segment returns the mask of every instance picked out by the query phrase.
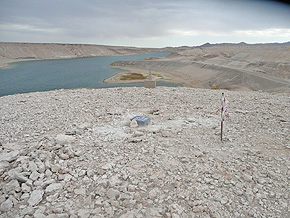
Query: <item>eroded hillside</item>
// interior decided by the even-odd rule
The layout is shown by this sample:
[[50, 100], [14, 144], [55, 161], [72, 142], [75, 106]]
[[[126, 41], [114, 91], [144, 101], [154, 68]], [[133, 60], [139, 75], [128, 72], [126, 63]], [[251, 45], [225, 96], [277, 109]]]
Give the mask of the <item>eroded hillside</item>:
[[146, 70], [151, 69], [165, 74], [171, 76], [172, 80], [185, 86], [217, 89], [221, 88], [235, 90], [241, 90], [241, 89], [270, 91], [286, 92], [290, 92], [290, 45], [284, 45], [280, 46], [266, 45], [229, 44], [231, 45], [221, 45], [190, 47], [179, 49], [173, 49], [173, 53], [165, 58], [154, 60], [144, 60], [124, 61], [114, 62], [112, 66], [130, 70], [137, 69], [141, 69]]
[[101, 56], [130, 55], [128, 54], [143, 53], [148, 52], [154, 49], [142, 48], [131, 47], [113, 46], [95, 45], [77, 44], [66, 44], [44, 43], [12, 43], [0, 42], [0, 63], [11, 62], [19, 60], [49, 59], [70, 58]]

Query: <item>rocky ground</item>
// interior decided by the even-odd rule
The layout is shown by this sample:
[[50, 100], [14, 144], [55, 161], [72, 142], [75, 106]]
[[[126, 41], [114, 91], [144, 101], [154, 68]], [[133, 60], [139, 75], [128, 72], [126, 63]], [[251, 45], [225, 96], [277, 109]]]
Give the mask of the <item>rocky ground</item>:
[[[231, 118], [225, 122], [224, 141], [220, 143], [220, 118], [215, 113], [220, 104], [221, 90], [206, 90], [181, 87], [175, 88], [160, 87], [153, 89], [131, 87], [125, 88], [62, 90], [0, 97], [0, 187], [0, 217], [33, 217], [37, 218], [50, 217], [138, 217], [289, 217], [290, 148], [289, 94], [281, 94], [257, 92], [236, 92], [224, 91], [231, 104], [230, 112]], [[138, 127], [129, 119], [137, 115], [144, 115], [150, 117], [152, 121], [148, 126]]]

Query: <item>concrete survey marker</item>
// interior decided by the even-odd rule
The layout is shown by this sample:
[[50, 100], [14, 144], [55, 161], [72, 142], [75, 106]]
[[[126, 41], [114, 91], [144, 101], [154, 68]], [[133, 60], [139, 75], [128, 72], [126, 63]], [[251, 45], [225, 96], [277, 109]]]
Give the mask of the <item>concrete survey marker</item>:
[[149, 71], [149, 75], [148, 80], [145, 80], [144, 83], [144, 87], [147, 88], [156, 88], [156, 81], [152, 79], [152, 74], [150, 69]]
[[151, 120], [151, 119], [150, 117], [140, 116], [136, 116], [130, 119], [132, 122], [132, 120], [136, 120], [138, 124], [138, 126], [144, 126], [149, 124]]
[[147, 80], [145, 81], [144, 82], [144, 87], [147, 88], [156, 88], [156, 81], [154, 80]]

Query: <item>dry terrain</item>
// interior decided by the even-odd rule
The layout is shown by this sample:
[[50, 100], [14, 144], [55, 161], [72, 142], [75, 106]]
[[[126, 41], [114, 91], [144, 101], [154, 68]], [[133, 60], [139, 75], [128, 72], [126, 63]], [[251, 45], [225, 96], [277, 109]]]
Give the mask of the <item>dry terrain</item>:
[[[249, 91], [224, 91], [230, 102], [230, 111], [231, 119], [225, 122], [224, 141], [220, 143], [220, 118], [215, 112], [220, 104], [221, 90], [211, 90], [182, 87], [175, 88], [161, 87], [155, 89], [133, 88], [124, 88], [62, 90], [0, 97], [0, 218], [30, 217], [41, 218], [96, 217], [120, 217], [124, 218], [159, 217], [175, 218], [198, 217], [290, 217], [289, 201], [290, 195], [290, 144], [289, 95]], [[137, 115], [143, 115], [151, 118], [151, 123], [147, 126], [138, 126], [129, 119]]]
[[142, 70], [144, 74], [148, 73], [148, 69], [164, 75], [167, 79], [169, 77], [172, 82], [176, 82], [189, 87], [197, 87], [214, 89], [218, 89], [222, 88], [232, 90], [260, 90], [267, 91], [290, 92], [290, 43], [280, 44], [249, 45], [244, 43], [238, 44], [228, 44], [206, 45], [195, 47], [171, 48], [173, 53], [167, 57], [153, 60], [145, 60], [123, 61], [113, 62], [111, 66], [129, 70], [130, 73], [136, 70]]
[[[171, 51], [172, 54], [164, 58], [149, 58], [144, 60], [122, 61], [112, 63], [111, 67], [119, 68], [127, 70], [129, 74], [137, 73], [147, 77], [149, 69], [155, 74], [161, 76], [154, 76], [156, 80], [178, 83], [184, 86], [197, 88], [239, 90], [260, 90], [270, 92], [290, 92], [290, 43], [275, 44], [258, 44], [250, 45], [245, 43], [233, 44], [207, 44], [195, 47], [183, 47], [159, 49], [113, 46], [76, 44], [28, 43], [0, 43], [0, 66], [5, 67], [7, 63], [23, 60], [51, 59], [102, 56], [124, 55], [154, 51]], [[118, 74], [112, 78], [107, 79], [106, 82], [113, 83], [137, 82], [133, 80], [124, 81], [120, 79], [124, 75]]]
[[144, 53], [159, 49], [141, 48], [132, 47], [112, 46], [97, 45], [75, 44], [66, 44], [44, 43], [14, 43], [0, 42], [0, 67], [8, 63], [18, 61], [28, 60], [51, 59], [77, 58], [83, 57], [104, 56], [129, 55], [129, 54]]

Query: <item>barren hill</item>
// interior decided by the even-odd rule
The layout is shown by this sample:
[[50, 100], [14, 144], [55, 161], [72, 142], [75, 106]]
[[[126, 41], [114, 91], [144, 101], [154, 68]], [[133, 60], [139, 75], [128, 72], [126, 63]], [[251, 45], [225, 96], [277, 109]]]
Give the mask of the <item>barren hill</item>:
[[[159, 87], [155, 89], [134, 88], [127, 88], [58, 90], [49, 92], [22, 94], [0, 97], [0, 181], [0, 217], [96, 217], [138, 217], [142, 218], [153, 217], [289, 217], [290, 175], [289, 94], [272, 94], [261, 92], [232, 92], [223, 90], [230, 101], [230, 111], [231, 119], [225, 122], [224, 142], [220, 142], [220, 117], [214, 113], [220, 105], [221, 91], [188, 88], [184, 87], [173, 88]], [[151, 118], [151, 123], [144, 127], [130, 125], [130, 118], [141, 114]]]
[[85, 57], [98, 56], [106, 56], [125, 55], [139, 53], [143, 53], [148, 52], [154, 49], [146, 48], [127, 47], [117, 46], [91, 45], [81, 44], [66, 44], [44, 43], [16, 43], [0, 42], [0, 65], [4, 63], [11, 62], [19, 60], [42, 59], [48, 59], [71, 58]]
[[210, 88], [214, 89], [223, 88], [235, 90], [238, 89], [244, 89], [270, 91], [284, 91], [289, 92], [290, 84], [290, 45], [286, 43], [281, 45], [272, 44], [250, 45], [243, 43], [237, 44], [229, 44], [207, 45], [195, 47], [171, 48], [174, 52], [166, 58], [155, 60], [146, 60], [126, 61], [114, 62], [112, 66], [130, 70], [139, 69], [147, 70], [151, 69], [171, 76], [172, 80], [180, 83], [186, 86], [195, 87]]

